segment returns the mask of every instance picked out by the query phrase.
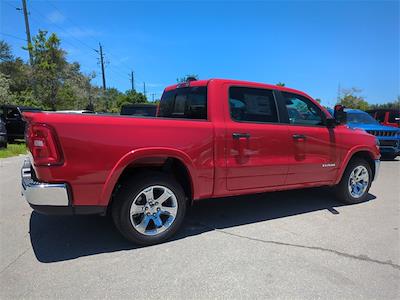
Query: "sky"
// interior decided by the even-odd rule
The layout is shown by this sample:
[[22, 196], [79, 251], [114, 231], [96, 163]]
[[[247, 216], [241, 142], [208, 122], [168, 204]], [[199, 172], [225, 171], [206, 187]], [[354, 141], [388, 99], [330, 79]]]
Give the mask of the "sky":
[[[131, 88], [130, 71], [134, 71], [136, 90], [141, 91], [145, 81], [148, 98], [159, 98], [165, 86], [175, 83], [177, 78], [196, 73], [201, 79], [214, 78], [228, 78], [275, 84], [282, 81], [286, 86], [304, 91], [313, 97], [322, 99], [323, 104], [331, 106], [336, 102], [339, 88], [343, 89], [355, 87], [362, 90], [360, 94], [370, 103], [382, 103], [395, 100], [399, 94], [399, 58], [399, 1], [188, 1], [28, 1], [29, 19], [32, 36], [42, 29], [58, 34], [69, 61], [78, 61], [84, 73], [96, 72], [95, 84], [101, 85], [101, 73], [96, 50], [102, 44], [107, 64], [105, 69], [107, 86], [124, 91]], [[17, 8], [21, 8], [21, 1], [0, 0], [0, 38], [8, 42], [16, 55], [28, 60], [28, 53], [21, 48], [26, 44], [26, 38], [23, 15]]]

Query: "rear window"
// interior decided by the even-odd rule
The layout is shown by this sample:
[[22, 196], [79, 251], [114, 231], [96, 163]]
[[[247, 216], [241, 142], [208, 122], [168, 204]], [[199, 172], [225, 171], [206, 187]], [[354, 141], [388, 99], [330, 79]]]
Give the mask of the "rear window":
[[161, 99], [159, 107], [158, 117], [172, 118], [195, 119], [207, 119], [207, 87], [202, 86], [200, 87], [195, 87], [177, 88], [177, 89], [165, 92], [164, 93]]

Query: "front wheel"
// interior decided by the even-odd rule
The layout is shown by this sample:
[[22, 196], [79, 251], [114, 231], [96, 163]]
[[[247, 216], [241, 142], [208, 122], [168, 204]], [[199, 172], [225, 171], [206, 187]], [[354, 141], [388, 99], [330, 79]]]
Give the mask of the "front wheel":
[[114, 222], [116, 226], [125, 238], [137, 244], [144, 245], [157, 244], [165, 241], [175, 234], [181, 225], [185, 215], [187, 202], [182, 187], [174, 179], [167, 175], [160, 172], [150, 172], [139, 176], [135, 176], [131, 177], [123, 183], [116, 196], [115, 203], [112, 208], [112, 214]]
[[361, 159], [352, 159], [349, 163], [344, 173], [340, 182], [336, 187], [336, 195], [339, 200], [347, 204], [353, 204], [362, 202], [366, 200], [371, 183], [372, 179], [372, 173], [371, 169], [369, 165], [365, 160]]

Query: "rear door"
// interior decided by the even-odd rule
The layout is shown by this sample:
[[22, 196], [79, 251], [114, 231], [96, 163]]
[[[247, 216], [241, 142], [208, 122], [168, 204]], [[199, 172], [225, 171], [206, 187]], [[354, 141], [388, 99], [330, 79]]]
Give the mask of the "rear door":
[[227, 175], [227, 190], [242, 190], [255, 189], [281, 185], [284, 184], [288, 168], [288, 156], [290, 152], [288, 145], [289, 141], [288, 128], [287, 124], [280, 123], [280, 120], [275, 96], [272, 90], [242, 86], [229, 86], [229, 111], [230, 117], [226, 121], [226, 153]]
[[292, 93], [282, 92], [280, 101], [283, 101], [286, 112], [290, 138], [291, 152], [289, 159], [289, 166], [287, 178], [285, 185], [330, 181], [334, 179], [338, 168], [338, 162], [335, 133], [335, 129], [325, 126], [325, 121], [326, 117], [323, 111], [307, 97]]

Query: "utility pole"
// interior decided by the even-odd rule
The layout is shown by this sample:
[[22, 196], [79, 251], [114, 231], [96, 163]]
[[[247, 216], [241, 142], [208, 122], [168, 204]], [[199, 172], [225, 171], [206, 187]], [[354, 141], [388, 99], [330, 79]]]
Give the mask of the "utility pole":
[[155, 93], [150, 94], [152, 95], [152, 101], [154, 102], [155, 97]]
[[[31, 39], [29, 22], [27, 5], [26, 0], [22, 0], [22, 4], [23, 8], [22, 9], [24, 16], [25, 25], [27, 40], [28, 51], [29, 55], [29, 59], [30, 65], [33, 71], [34, 66], [34, 63], [32, 51], [32, 44]], [[36, 85], [36, 81], [34, 75], [36, 74], [33, 72], [33, 75], [31, 79], [31, 82], [33, 90], [33, 94], [35, 99], [38, 99], [38, 95]], [[21, 8], [17, 8], [17, 10], [21, 10]]]
[[99, 44], [99, 48], [100, 60], [101, 64], [102, 76], [103, 90], [106, 90], [106, 83], [105, 76], [104, 61], [104, 57], [102, 47], [100, 41]]
[[30, 62], [31, 68], [33, 65], [33, 59], [31, 45], [31, 39], [29, 23], [27, 7], [26, 0], [22, 0], [23, 9], [25, 24], [27, 40], [28, 49]]
[[143, 93], [146, 98], [147, 98], [146, 95], [146, 89], [145, 82], [143, 82]]
[[130, 77], [131, 85], [131, 89], [132, 91], [135, 90], [134, 79], [134, 73], [135, 72], [131, 71], [131, 79]]

